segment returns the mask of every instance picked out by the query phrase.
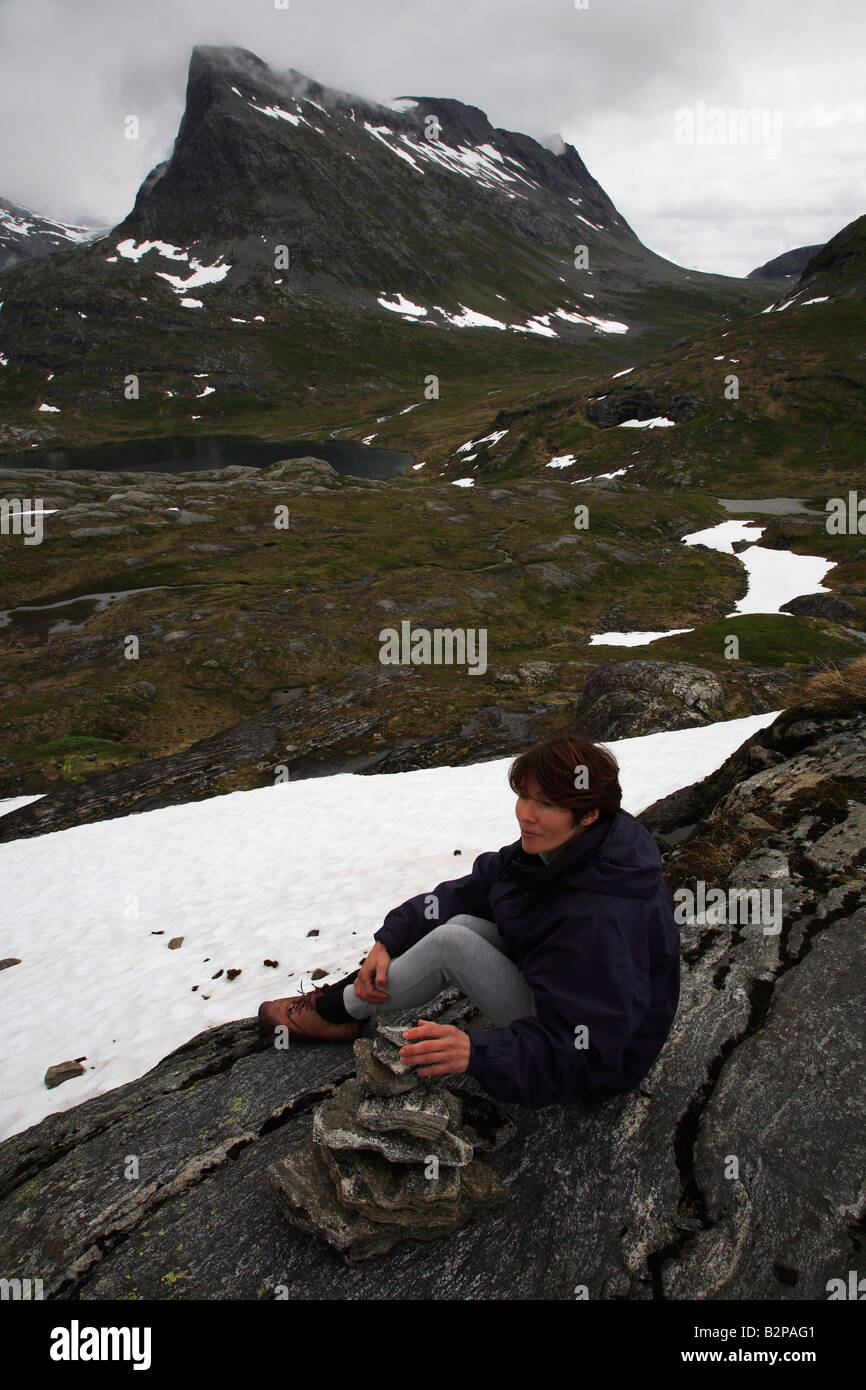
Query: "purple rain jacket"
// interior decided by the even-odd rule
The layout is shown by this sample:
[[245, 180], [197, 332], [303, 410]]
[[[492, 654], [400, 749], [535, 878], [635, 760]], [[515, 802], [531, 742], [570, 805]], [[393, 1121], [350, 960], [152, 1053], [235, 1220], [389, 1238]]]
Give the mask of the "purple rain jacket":
[[495, 921], [504, 940], [506, 952], [534, 990], [537, 1013], [491, 1030], [466, 1030], [472, 1044], [468, 1071], [492, 1097], [536, 1108], [576, 1098], [592, 1105], [639, 1086], [668, 1038], [678, 1005], [680, 984], [680, 937], [671, 894], [662, 877], [663, 861], [654, 838], [632, 815], [622, 810], [613, 815], [601, 813], [597, 821], [549, 863], [523, 850], [520, 841], [478, 856], [469, 875], [437, 885], [438, 918], [431, 921], [424, 915], [430, 894], [418, 894], [390, 912], [374, 936], [396, 958], [435, 928], [460, 913]]

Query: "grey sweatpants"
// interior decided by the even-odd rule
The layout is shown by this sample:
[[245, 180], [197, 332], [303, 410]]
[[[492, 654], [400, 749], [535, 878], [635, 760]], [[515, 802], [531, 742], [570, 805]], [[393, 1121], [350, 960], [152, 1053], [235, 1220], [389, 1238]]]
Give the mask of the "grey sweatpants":
[[382, 1003], [368, 1003], [358, 997], [351, 982], [343, 990], [343, 1002], [347, 1012], [359, 1020], [421, 1006], [453, 983], [498, 1027], [505, 1027], [513, 1020], [537, 1013], [534, 992], [519, 969], [504, 952], [504, 941], [495, 923], [476, 916], [458, 915], [441, 924], [389, 964], [385, 989], [390, 998]]

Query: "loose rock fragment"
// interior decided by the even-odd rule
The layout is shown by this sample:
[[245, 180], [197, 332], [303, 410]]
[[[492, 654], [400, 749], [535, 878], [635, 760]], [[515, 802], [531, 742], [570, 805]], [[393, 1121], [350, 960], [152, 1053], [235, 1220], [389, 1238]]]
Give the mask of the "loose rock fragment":
[[51, 1089], [74, 1077], [84, 1074], [86, 1069], [80, 1063], [85, 1058], [79, 1058], [50, 1066], [43, 1077], [46, 1088]]

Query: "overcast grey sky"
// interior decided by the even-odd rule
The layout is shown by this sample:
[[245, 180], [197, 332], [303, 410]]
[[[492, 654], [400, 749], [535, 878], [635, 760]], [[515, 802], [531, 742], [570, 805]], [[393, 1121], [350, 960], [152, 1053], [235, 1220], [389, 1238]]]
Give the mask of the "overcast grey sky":
[[[0, 195], [50, 216], [115, 223], [131, 208], [138, 186], [152, 166], [169, 155], [182, 113], [189, 53], [196, 43], [240, 45], [278, 69], [293, 67], [322, 82], [379, 101], [410, 93], [455, 98], [485, 110], [493, 124], [544, 139], [556, 131], [569, 141], [645, 244], [683, 266], [739, 276], [793, 246], [823, 242], [866, 209], [862, 176], [866, 114], [862, 60], [866, 51], [866, 6], [859, 0], [525, 0], [140, 0], [0, 0]], [[730, 125], [729, 111], [761, 112], [751, 130]], [[132, 112], [141, 118], [141, 139], [125, 140], [123, 118]], [[712, 109], [725, 112], [724, 127], [712, 128]]]

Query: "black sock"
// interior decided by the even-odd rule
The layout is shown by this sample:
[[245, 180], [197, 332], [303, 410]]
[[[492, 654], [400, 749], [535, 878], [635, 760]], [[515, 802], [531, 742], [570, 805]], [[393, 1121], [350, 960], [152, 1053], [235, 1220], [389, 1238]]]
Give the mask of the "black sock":
[[354, 981], [360, 973], [360, 967], [350, 975], [330, 986], [325, 987], [327, 991], [318, 997], [316, 1004], [316, 1011], [325, 1021], [335, 1024], [351, 1021], [359, 1022], [346, 1010], [342, 996], [346, 986]]

